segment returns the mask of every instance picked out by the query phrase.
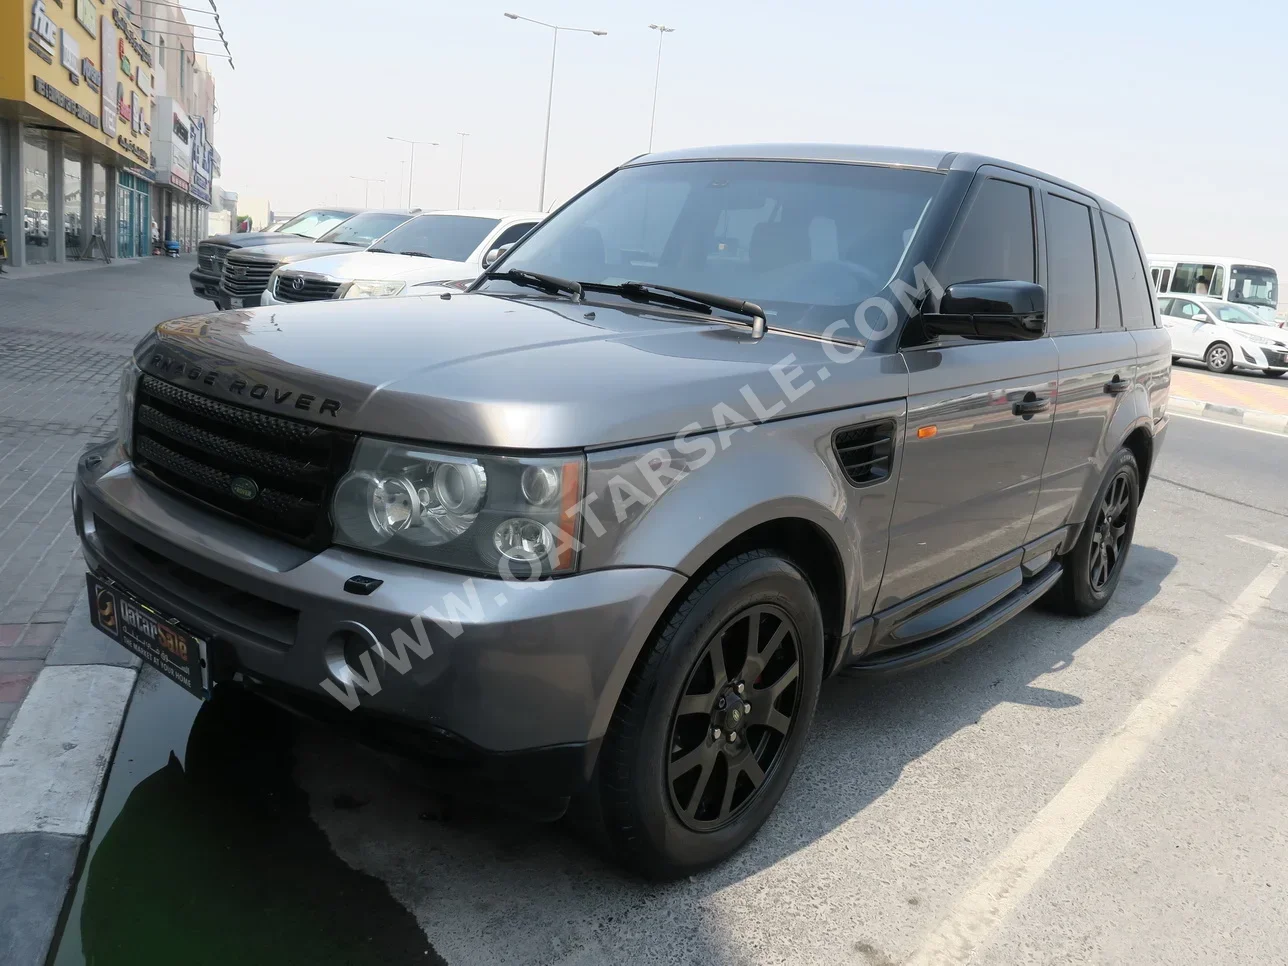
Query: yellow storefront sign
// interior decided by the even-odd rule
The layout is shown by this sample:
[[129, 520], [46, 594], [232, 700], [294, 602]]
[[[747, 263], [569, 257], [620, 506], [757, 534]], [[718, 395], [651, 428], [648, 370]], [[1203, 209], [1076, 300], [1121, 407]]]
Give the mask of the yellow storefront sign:
[[110, 149], [134, 166], [151, 168], [150, 125], [154, 72], [152, 51], [118, 7], [91, 0], [6, 0], [0, 6], [0, 100], [23, 102], [62, 125]]

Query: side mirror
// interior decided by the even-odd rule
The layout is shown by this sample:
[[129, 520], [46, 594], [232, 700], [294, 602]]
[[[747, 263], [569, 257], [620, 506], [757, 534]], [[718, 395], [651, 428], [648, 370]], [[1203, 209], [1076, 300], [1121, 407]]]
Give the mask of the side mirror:
[[1045, 288], [1035, 283], [1024, 281], [989, 280], [956, 283], [948, 287], [941, 298], [938, 313], [927, 313], [920, 316], [926, 336], [950, 335], [995, 340], [1032, 340], [1044, 337], [1046, 330], [1045, 314], [1046, 302]]
[[513, 247], [513, 243], [489, 250], [484, 257], [482, 261], [482, 267], [486, 269], [491, 267], [495, 263], [500, 260], [509, 249]]

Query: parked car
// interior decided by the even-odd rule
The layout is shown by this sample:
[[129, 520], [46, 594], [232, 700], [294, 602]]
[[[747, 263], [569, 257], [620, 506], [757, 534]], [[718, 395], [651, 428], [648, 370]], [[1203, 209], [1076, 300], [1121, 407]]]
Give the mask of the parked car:
[[473, 281], [489, 261], [488, 256], [517, 242], [545, 216], [538, 212], [464, 210], [427, 212], [405, 223], [365, 251], [341, 254], [310, 262], [307, 267], [291, 267], [277, 272], [262, 300], [262, 304], [281, 304], [339, 298], [376, 297], [412, 294], [421, 286], [453, 282], [463, 285]]
[[258, 246], [230, 251], [225, 257], [216, 303], [223, 309], [257, 306], [274, 270], [283, 265], [327, 255], [364, 249], [418, 213], [418, 210], [372, 210], [358, 213], [313, 241]]
[[576, 796], [622, 862], [653, 877], [682, 876], [726, 858], [759, 829], [782, 795], [801, 755], [823, 681], [845, 666], [870, 675], [917, 667], [971, 644], [1042, 597], [1075, 616], [1104, 608], [1123, 575], [1139, 506], [1168, 423], [1171, 342], [1157, 317], [1142, 251], [1126, 213], [1081, 188], [1008, 162], [962, 153], [802, 144], [742, 146], [641, 156], [613, 171], [556, 211], [462, 294], [250, 310], [160, 324], [123, 371], [119, 438], [90, 448], [78, 464], [74, 501], [96, 624], [197, 695], [240, 685], [346, 726], [367, 740], [453, 760], [453, 775], [504, 781], [506, 801], [544, 802], [555, 815]]
[[1213, 372], [1226, 373], [1235, 368], [1259, 369], [1266, 375], [1277, 378], [1288, 370], [1288, 333], [1271, 321], [1266, 320], [1243, 306], [1218, 299], [1198, 296], [1169, 296], [1158, 299], [1163, 324], [1172, 337], [1172, 359], [1199, 359]]
[[203, 239], [198, 245], [198, 265], [189, 276], [193, 293], [200, 298], [208, 298], [219, 308], [219, 285], [223, 270], [223, 262], [228, 252], [234, 249], [298, 242], [302, 239], [315, 240], [363, 209], [330, 207], [309, 209], [277, 228], [267, 231], [222, 234]]

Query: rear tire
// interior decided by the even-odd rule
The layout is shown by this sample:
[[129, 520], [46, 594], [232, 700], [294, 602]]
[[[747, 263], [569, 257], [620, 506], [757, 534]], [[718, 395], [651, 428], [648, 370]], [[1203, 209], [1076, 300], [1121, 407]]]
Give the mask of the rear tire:
[[779, 800], [796, 767], [817, 702], [824, 656], [822, 615], [815, 595], [805, 575], [789, 560], [767, 549], [740, 554], [716, 568], [691, 590], [667, 623], [657, 629], [626, 683], [600, 753], [592, 794], [597, 796], [605, 839], [618, 861], [649, 878], [672, 879], [694, 873], [728, 858], [758, 831]]
[[1204, 362], [1211, 371], [1219, 373], [1229, 373], [1234, 367], [1234, 357], [1230, 346], [1222, 342], [1212, 343], [1204, 357]]
[[1111, 459], [1075, 546], [1062, 560], [1064, 571], [1051, 595], [1050, 602], [1056, 609], [1075, 616], [1085, 616], [1098, 612], [1112, 597], [1121, 576], [1132, 542], [1140, 497], [1139, 468], [1132, 452], [1124, 447], [1117, 451]]

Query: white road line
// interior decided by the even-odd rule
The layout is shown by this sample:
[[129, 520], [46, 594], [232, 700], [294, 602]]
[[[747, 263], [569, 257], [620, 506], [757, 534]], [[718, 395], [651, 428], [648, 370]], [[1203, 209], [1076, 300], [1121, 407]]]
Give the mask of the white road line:
[[1278, 432], [1245, 425], [1239, 423], [1229, 422], [1202, 417], [1176, 412], [1170, 412], [1168, 416], [1206, 423], [1214, 425], [1273, 436], [1288, 441], [1288, 434]]
[[1276, 554], [1284, 555], [1288, 555], [1288, 548], [1283, 547], [1255, 538], [1245, 536], [1230, 534], [1230, 538], [1244, 543], [1264, 549]]
[[961, 897], [948, 916], [906, 962], [911, 966], [958, 966], [972, 962], [989, 941], [996, 928], [1028, 894], [1076, 834], [1124, 776], [1135, 766], [1234, 642], [1245, 625], [1253, 619], [1283, 578], [1288, 557], [1277, 552], [1271, 561], [1201, 638], [1168, 670], [1153, 690], [1135, 707], [1121, 727], [1103, 741], [1072, 778]]

